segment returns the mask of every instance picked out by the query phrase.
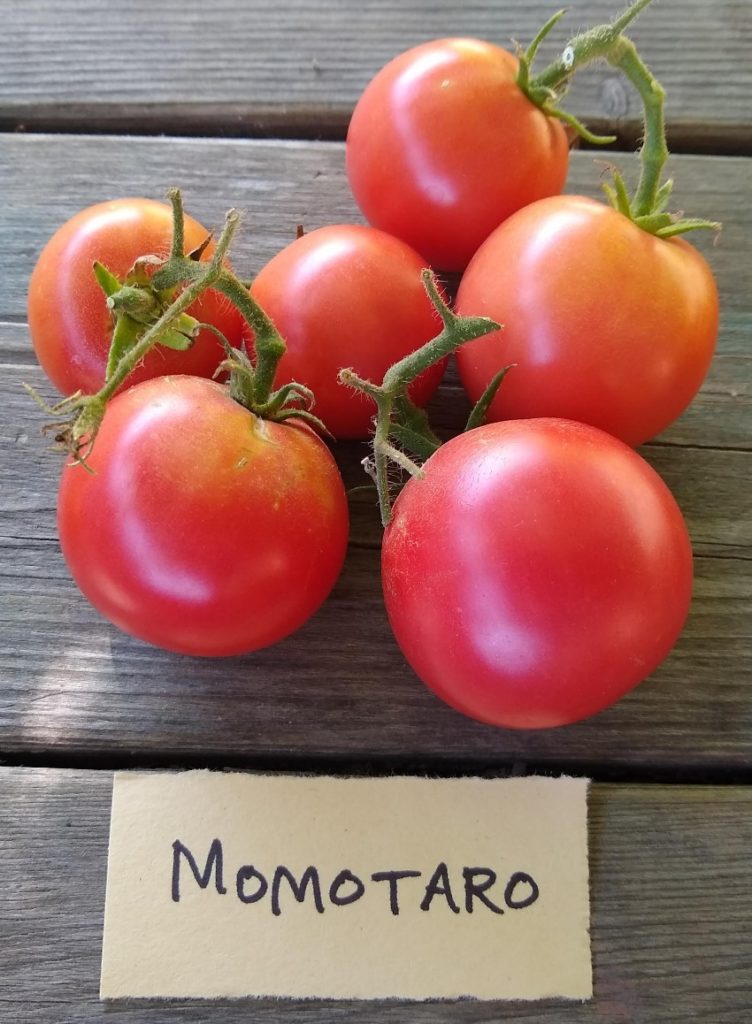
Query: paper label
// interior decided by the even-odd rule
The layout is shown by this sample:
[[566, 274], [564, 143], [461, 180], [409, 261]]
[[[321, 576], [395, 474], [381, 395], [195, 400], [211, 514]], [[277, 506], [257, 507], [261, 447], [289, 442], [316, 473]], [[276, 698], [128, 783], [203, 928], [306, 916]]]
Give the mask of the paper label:
[[514, 778], [509, 779], [341, 778], [190, 771], [183, 773], [116, 773], [114, 782], [100, 997], [231, 997], [252, 996], [414, 999], [468, 997], [491, 999], [588, 998], [592, 996], [587, 851], [587, 779]]

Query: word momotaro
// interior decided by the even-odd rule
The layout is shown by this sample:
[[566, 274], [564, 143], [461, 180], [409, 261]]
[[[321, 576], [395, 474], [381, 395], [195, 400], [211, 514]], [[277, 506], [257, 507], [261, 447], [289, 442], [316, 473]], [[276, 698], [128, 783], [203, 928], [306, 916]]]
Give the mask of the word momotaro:
[[[327, 887], [316, 866], [309, 866], [297, 876], [282, 864], [265, 874], [252, 864], [242, 865], [235, 874], [234, 890], [238, 900], [245, 904], [256, 904], [268, 898], [272, 913], [278, 917], [291, 897], [298, 903], [310, 902], [320, 914], [325, 912], [325, 902], [335, 909], [355, 903], [365, 895], [367, 888], [382, 888], [393, 915], [400, 915], [400, 897], [413, 900], [420, 895], [419, 909], [428, 912], [436, 904], [445, 903], [454, 914], [461, 914], [461, 903], [470, 915], [478, 908], [501, 915], [507, 910], [520, 910], [537, 902], [540, 894], [538, 885], [527, 872], [518, 871], [497, 885], [497, 873], [489, 867], [464, 867], [453, 882], [446, 862], [440, 862], [431, 873], [410, 869], [380, 871], [361, 876], [346, 868], [339, 871]], [[207, 889], [213, 881], [217, 894], [226, 895], [224, 855], [221, 840], [213, 839], [202, 870], [190, 849], [177, 839], [173, 844], [171, 900], [179, 902], [183, 893], [181, 885], [184, 866], [190, 869], [188, 884], [193, 880], [201, 889]], [[493, 897], [489, 891], [495, 887]]]

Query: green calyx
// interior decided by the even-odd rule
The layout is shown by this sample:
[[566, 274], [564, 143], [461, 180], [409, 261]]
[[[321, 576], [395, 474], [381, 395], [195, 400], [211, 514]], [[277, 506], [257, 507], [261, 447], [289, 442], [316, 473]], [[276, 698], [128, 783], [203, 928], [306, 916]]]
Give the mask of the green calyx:
[[666, 211], [673, 184], [671, 180], [661, 181], [669, 154], [666, 142], [664, 112], [665, 91], [641, 59], [632, 41], [623, 34], [624, 30], [652, 0], [635, 0], [625, 12], [610, 23], [595, 27], [570, 39], [558, 58], [536, 76], [532, 76], [532, 65], [540, 45], [566, 12], [558, 11], [543, 27], [527, 49], [519, 52], [518, 86], [543, 112], [568, 124], [590, 144], [604, 144], [616, 141], [615, 136], [596, 136], [568, 112], [561, 110], [559, 105], [575, 71], [597, 59], [604, 59], [627, 77], [642, 99], [644, 112], [644, 142], [640, 151], [641, 173], [635, 192], [631, 197], [619, 172], [613, 170], [613, 183], [604, 185], [604, 191], [610, 204], [642, 229], [661, 238], [668, 238], [699, 229], [719, 230], [719, 223], [697, 218], [686, 218]]
[[[93, 445], [108, 402], [149, 351], [158, 345], [183, 351], [191, 346], [202, 328], [215, 332], [222, 341], [228, 356], [216, 372], [228, 372], [231, 397], [260, 417], [277, 421], [298, 418], [325, 433], [327, 428], [311, 412], [315, 400], [310, 390], [295, 382], [274, 390], [273, 384], [277, 366], [287, 347], [275, 326], [248, 291], [248, 287], [228, 269], [224, 261], [240, 220], [239, 212], [230, 210], [211, 260], [200, 260], [211, 240], [210, 236], [195, 251], [184, 254], [184, 216], [180, 190], [172, 189], [169, 195], [173, 211], [173, 232], [170, 256], [165, 261], [149, 255], [140, 258], [122, 282], [99, 262], [92, 268], [115, 319], [103, 387], [94, 395], [73, 394], [52, 407], [42, 403], [47, 412], [65, 419], [48, 425], [59, 447], [67, 451], [78, 463], [85, 463]], [[243, 315], [254, 337], [252, 352], [233, 348], [217, 329], [190, 316], [186, 311], [209, 287], [224, 294]]]
[[230, 395], [237, 402], [264, 419], [280, 422], [293, 418], [304, 421], [321, 433], [331, 436], [324, 423], [311, 412], [316, 399], [311, 389], [297, 382], [290, 382], [273, 391], [261, 376], [259, 363], [255, 365], [245, 350], [227, 346], [227, 358], [218, 366], [217, 375], [228, 371]]
[[[119, 363], [138, 342], [142, 336], [164, 316], [175, 297], [175, 289], [160, 291], [155, 288], [147, 269], [161, 266], [163, 262], [154, 257], [145, 257], [136, 262], [122, 282], [100, 262], [94, 262], [93, 272], [106, 297], [107, 306], [114, 316], [114, 324], [105, 375], [107, 382], [116, 370]], [[201, 327], [199, 321], [184, 312], [175, 317], [156, 337], [155, 344], [176, 350], [184, 351], [191, 347]]]

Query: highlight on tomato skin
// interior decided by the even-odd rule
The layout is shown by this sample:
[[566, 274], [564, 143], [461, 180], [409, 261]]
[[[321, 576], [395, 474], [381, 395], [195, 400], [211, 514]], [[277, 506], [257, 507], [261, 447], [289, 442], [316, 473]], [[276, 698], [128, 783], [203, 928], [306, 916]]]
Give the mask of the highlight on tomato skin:
[[[104, 294], [93, 273], [93, 262], [98, 261], [121, 281], [139, 258], [152, 255], [166, 258], [170, 252], [173, 220], [170, 206], [145, 198], [123, 198], [96, 204], [77, 213], [55, 232], [40, 254], [30, 280], [28, 296], [28, 319], [32, 342], [42, 369], [61, 394], [96, 393], [103, 383], [114, 324]], [[160, 346], [152, 350], [128, 377], [125, 387], [159, 375], [182, 373], [211, 377], [225, 354], [217, 335], [202, 329], [190, 349], [179, 351]], [[187, 311], [200, 322], [214, 325], [236, 346], [242, 339], [242, 316], [225, 297], [209, 289]], [[186, 253], [200, 246], [210, 234], [197, 220], [184, 216]], [[215, 247], [210, 244], [202, 255], [203, 260], [210, 259]]]
[[149, 380], [119, 393], [109, 404], [86, 466], [67, 464], [62, 471], [58, 504], [58, 527], [63, 554], [76, 583], [95, 608], [123, 631], [164, 649], [195, 656], [214, 657], [246, 653], [273, 644], [297, 630], [312, 616], [333, 588], [343, 564], [348, 538], [348, 507], [343, 481], [329, 449], [312, 429], [298, 420], [278, 423], [262, 420], [233, 400], [223, 386], [203, 378], [176, 376]]
[[507, 364], [515, 364], [492, 402], [488, 415], [491, 420], [547, 416], [568, 418], [595, 425], [635, 447], [660, 433], [682, 414], [698, 391], [709, 369], [717, 338], [719, 318], [718, 292], [711, 270], [701, 253], [683, 238], [665, 239], [652, 235], [609, 206], [586, 197], [567, 195], [540, 200], [512, 216], [482, 244], [462, 277], [455, 307], [460, 315], [487, 315], [503, 324], [503, 329], [464, 346], [456, 355], [462, 384], [472, 402], [477, 401], [496, 372]]
[[594, 427], [555, 418], [491, 423], [450, 439], [424, 465], [424, 477], [411, 478], [395, 502], [382, 547], [382, 582], [389, 620], [403, 654], [422, 681], [454, 709], [485, 723], [517, 729], [551, 728], [579, 721], [608, 707], [640, 683], [667, 657], [681, 631], [689, 609], [692, 586], [692, 553], [687, 529], [677, 503], [657, 473], [630, 447]]
[[[274, 322], [287, 347], [274, 375], [277, 388], [293, 379], [310, 388], [315, 396], [315, 413], [335, 438], [365, 439], [371, 434], [374, 409], [371, 399], [338, 383], [338, 372], [349, 367], [363, 377], [379, 384], [388, 368], [435, 336], [441, 326], [421, 281], [424, 259], [404, 242], [372, 227], [339, 223], [307, 232], [280, 251], [263, 267], [252, 282], [251, 293]], [[421, 374], [410, 387], [410, 398], [422, 407], [437, 389], [445, 368], [445, 359]]]
[[410, 49], [387, 64], [367, 86], [355, 107], [348, 131], [346, 149], [347, 174], [356, 202], [371, 224], [404, 240], [438, 270], [462, 271], [485, 238], [507, 217], [530, 202], [562, 191], [568, 170], [569, 148], [566, 131], [557, 119], [546, 114], [525, 95], [516, 82], [518, 60], [501, 47], [475, 39], [451, 38], [432, 41]]

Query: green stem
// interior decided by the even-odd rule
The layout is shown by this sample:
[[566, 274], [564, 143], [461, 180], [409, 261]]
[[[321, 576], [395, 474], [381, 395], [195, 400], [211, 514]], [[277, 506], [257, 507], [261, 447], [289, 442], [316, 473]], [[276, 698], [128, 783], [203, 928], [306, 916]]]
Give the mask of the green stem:
[[609, 52], [625, 29], [653, 0], [636, 0], [626, 11], [612, 22], [594, 27], [571, 39], [557, 59], [550, 64], [532, 80], [529, 88], [532, 95], [539, 89], [542, 96], [546, 92], [553, 93], [569, 79], [575, 71], [597, 59], [608, 58]]
[[382, 526], [386, 527], [391, 517], [391, 494], [389, 485], [388, 472], [389, 463], [387, 455], [392, 414], [393, 401], [389, 395], [377, 399], [377, 418], [373, 444], [375, 479], [380, 509]]
[[[272, 321], [252, 296], [243, 282], [224, 266], [212, 281], [214, 289], [228, 297], [243, 316], [253, 332], [255, 357], [254, 380], [254, 404], [261, 406], [269, 401], [278, 364], [286, 349], [285, 343]], [[154, 285], [161, 290], [186, 281], [194, 282], [204, 280], [204, 264], [184, 258], [178, 261], [171, 260], [167, 267], [154, 275]]]
[[186, 310], [198, 297], [204, 291], [218, 280], [223, 272], [222, 262], [226, 254], [239, 222], [239, 216], [236, 211], [231, 211], [227, 217], [222, 234], [210, 262], [199, 265], [199, 274], [178, 296], [153, 325], [148, 328], [135, 345], [124, 353], [104, 385], [94, 397], [104, 404], [111, 398], [133, 369], [158, 342], [160, 335], [167, 331], [175, 319]]
[[422, 283], [432, 303], [442, 319], [445, 328], [433, 339], [417, 350], [391, 366], [384, 376], [382, 388], [386, 391], [399, 392], [431, 366], [445, 358], [463, 343], [498, 329], [499, 325], [484, 317], [459, 317], [454, 314], [444, 301], [439, 291], [434, 274], [429, 270], [422, 270]]
[[350, 369], [341, 370], [339, 376], [340, 383], [353, 387], [370, 397], [377, 405], [377, 419], [373, 442], [373, 455], [374, 477], [378, 493], [382, 524], [386, 527], [391, 517], [391, 497], [388, 478], [388, 468], [390, 459], [412, 475], [419, 475], [422, 471], [416, 463], [390, 443], [397, 409], [409, 401], [407, 390], [411, 382], [431, 366], [440, 361], [463, 344], [498, 329], [500, 325], [485, 317], [459, 317], [452, 312], [443, 300], [432, 272], [426, 269], [422, 273], [423, 284], [444, 325], [439, 335], [392, 366], [385, 374], [381, 386], [362, 379]]
[[635, 0], [621, 15], [616, 18], [612, 24], [612, 28], [617, 35], [621, 35], [624, 31], [653, 0]]
[[[209, 241], [191, 254], [184, 255], [184, 218], [181, 193], [175, 188], [169, 193], [173, 211], [173, 234], [170, 256], [143, 284], [122, 286], [104, 267], [95, 264], [94, 271], [111, 307], [116, 307], [118, 314], [109, 353], [105, 383], [95, 395], [75, 395], [49, 410], [70, 415], [68, 421], [54, 425], [61, 429], [56, 440], [82, 464], [88, 457], [109, 401], [139, 362], [157, 343], [181, 348], [188, 347], [201, 325], [184, 312], [209, 287], [224, 294], [245, 318], [254, 334], [255, 365], [243, 347], [234, 350], [218, 329], [204, 324], [221, 337], [229, 358], [219, 367], [230, 371], [230, 394], [255, 414], [280, 422], [296, 416], [322, 433], [329, 434], [324, 424], [309, 411], [315, 402], [311, 390], [295, 382], [272, 391], [277, 366], [287, 347], [272, 321], [251, 295], [245, 285], [223, 264], [240, 219], [238, 211], [230, 211], [210, 262], [202, 262], [199, 258]], [[161, 309], [161, 313], [154, 323], [147, 322]], [[143, 335], [138, 333], [146, 323]]]
[[632, 216], [636, 217], [649, 215], [655, 210], [661, 185], [661, 178], [669, 153], [665, 137], [664, 103], [665, 91], [641, 59], [633, 43], [622, 35], [607, 56], [609, 63], [623, 71], [640, 95], [644, 108], [644, 142], [640, 152], [641, 170], [637, 189], [631, 202]]
[[269, 401], [278, 364], [286, 350], [286, 345], [272, 321], [241, 282], [225, 268], [216, 280], [215, 289], [226, 295], [240, 311], [253, 331], [254, 337], [255, 366], [254, 385], [254, 403], [260, 406], [266, 405]]
[[171, 248], [171, 259], [182, 258], [185, 254], [184, 249], [185, 245], [184, 238], [184, 215], [181, 190], [172, 187], [168, 192], [168, 196], [172, 206], [173, 214], [173, 230]]
[[614, 176], [615, 188], [605, 187], [606, 194], [613, 206], [643, 229], [662, 238], [700, 228], [719, 229], [718, 223], [697, 219], [677, 219], [663, 212], [670, 194], [671, 186], [669, 182], [662, 184], [661, 179], [669, 154], [666, 141], [664, 111], [665, 91], [638, 54], [636, 47], [622, 32], [652, 0], [636, 0], [627, 10], [610, 24], [595, 27], [572, 39], [558, 58], [532, 80], [529, 76], [529, 66], [523, 78], [529, 80], [525, 92], [544, 112], [573, 124], [582, 135], [586, 133], [575, 119], [555, 108], [558, 93], [576, 70], [596, 59], [604, 59], [628, 78], [642, 100], [644, 141], [640, 151], [640, 176], [634, 195], [630, 197], [618, 172]]

